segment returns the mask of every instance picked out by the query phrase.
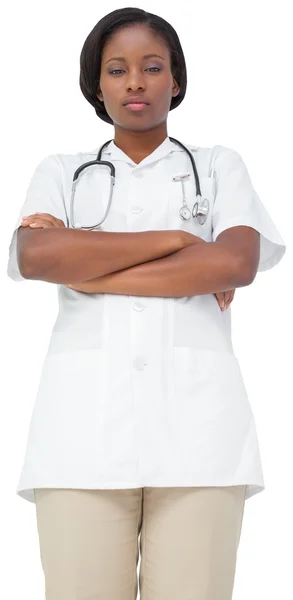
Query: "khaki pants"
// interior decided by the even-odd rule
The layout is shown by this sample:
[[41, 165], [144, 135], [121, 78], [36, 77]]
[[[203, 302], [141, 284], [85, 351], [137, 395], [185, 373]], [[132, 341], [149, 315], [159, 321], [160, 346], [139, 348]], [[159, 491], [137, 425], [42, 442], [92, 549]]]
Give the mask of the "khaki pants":
[[[41, 561], [45, 577], [46, 600], [137, 600], [138, 588], [140, 600], [231, 600], [232, 596], [236, 566], [237, 550], [240, 538], [245, 500], [245, 486], [226, 487], [148, 487], [132, 489], [96, 490], [68, 489], [35, 489], [37, 524], [39, 537]], [[138, 581], [137, 572], [140, 549], [140, 567]]]

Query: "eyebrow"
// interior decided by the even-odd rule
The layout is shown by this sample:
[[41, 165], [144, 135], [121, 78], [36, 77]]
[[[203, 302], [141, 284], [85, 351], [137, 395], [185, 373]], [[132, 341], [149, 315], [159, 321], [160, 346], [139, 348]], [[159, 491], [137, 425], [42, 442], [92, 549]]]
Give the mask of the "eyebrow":
[[[147, 54], [143, 56], [143, 59], [145, 59], [153, 57], [157, 57], [163, 60], [166, 60], [163, 57], [157, 54]], [[104, 64], [106, 64], [111, 61], [114, 60], [122, 61], [126, 62], [126, 59], [123, 57], [112, 57]]]

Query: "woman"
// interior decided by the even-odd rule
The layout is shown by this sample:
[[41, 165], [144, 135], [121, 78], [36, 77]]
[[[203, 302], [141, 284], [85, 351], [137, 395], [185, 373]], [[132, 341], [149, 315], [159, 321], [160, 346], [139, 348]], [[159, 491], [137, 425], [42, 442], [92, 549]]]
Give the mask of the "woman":
[[[92, 230], [74, 229], [73, 222], [85, 227], [100, 222], [107, 208], [110, 185], [109, 166], [96, 164], [80, 174], [75, 193], [74, 220], [69, 221], [72, 178], [79, 166], [96, 158], [98, 150], [69, 155], [48, 155], [36, 168], [11, 241], [8, 274], [17, 281], [37, 279], [58, 284], [59, 310], [44, 363], [36, 402], [31, 421], [25, 460], [17, 492], [21, 497], [35, 503], [47, 600], [99, 598], [110, 600], [134, 600], [137, 595], [138, 538], [140, 534], [141, 566], [139, 577], [140, 599], [196, 600], [231, 600], [245, 500], [265, 489], [254, 420], [231, 339], [230, 305], [236, 288], [252, 284], [257, 272], [277, 265], [285, 251], [285, 244], [252, 185], [245, 165], [237, 151], [218, 145], [211, 148], [188, 147], [196, 162], [203, 197], [211, 204], [205, 221], [180, 219], [182, 184], [172, 178], [191, 171], [190, 157], [167, 133], [167, 113], [181, 103], [186, 93], [186, 66], [180, 42], [174, 29], [162, 18], [133, 7], [113, 11], [98, 22], [85, 41], [81, 54], [80, 87], [100, 119], [114, 126], [114, 139], [104, 148], [101, 160], [113, 163], [116, 175], [112, 204], [106, 220]], [[183, 183], [187, 206], [191, 209], [195, 199], [195, 179], [186, 176]]]

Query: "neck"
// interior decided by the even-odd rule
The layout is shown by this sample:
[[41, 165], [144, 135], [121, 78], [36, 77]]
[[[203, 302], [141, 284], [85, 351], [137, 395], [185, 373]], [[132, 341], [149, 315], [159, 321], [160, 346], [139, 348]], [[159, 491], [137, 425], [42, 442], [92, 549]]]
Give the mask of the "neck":
[[146, 131], [136, 131], [126, 130], [115, 126], [115, 132], [114, 143], [128, 156], [135, 162], [139, 162], [150, 154], [160, 145], [161, 145], [168, 135], [166, 123], [164, 123], [158, 128]]

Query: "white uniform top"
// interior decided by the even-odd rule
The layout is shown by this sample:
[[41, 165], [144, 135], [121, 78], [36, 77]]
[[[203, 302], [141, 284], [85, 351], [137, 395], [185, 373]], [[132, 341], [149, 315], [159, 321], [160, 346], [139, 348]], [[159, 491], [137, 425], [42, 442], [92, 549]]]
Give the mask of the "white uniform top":
[[[231, 309], [221, 312], [214, 294], [174, 298], [80, 293], [58, 284], [59, 310], [52, 332], [30, 424], [25, 459], [16, 492], [27, 501], [35, 502], [34, 489], [45, 487], [106, 489], [177, 486], [217, 486], [246, 485], [246, 499], [265, 489], [254, 418], [231, 339]], [[187, 146], [193, 153], [198, 171], [203, 196], [209, 199], [211, 207], [206, 224], [200, 225], [194, 218], [183, 222], [179, 216], [182, 194], [180, 182], [172, 182], [171, 176], [183, 172], [193, 173], [188, 155], [167, 136], [162, 144], [137, 165], [112, 141], [103, 152], [102, 159], [114, 162], [116, 174], [112, 205], [107, 218], [100, 228], [105, 231], [132, 232], [149, 230], [184, 229], [212, 243], [224, 229], [239, 225], [251, 226], [262, 234], [259, 271], [269, 269], [279, 262], [285, 251], [285, 243], [253, 187], [246, 167], [240, 155], [235, 150], [219, 145], [210, 148]], [[70, 194], [74, 171], [83, 163], [96, 158], [99, 147], [91, 152], [49, 155], [36, 167], [16, 224], [9, 250], [8, 276], [21, 282], [16, 255], [16, 232], [22, 216], [40, 212], [50, 213], [68, 224]], [[76, 189], [76, 220], [83, 225], [96, 224], [106, 208], [110, 186], [109, 168], [95, 165], [82, 174]], [[195, 183], [192, 175], [184, 184], [190, 210], [195, 202]]]

